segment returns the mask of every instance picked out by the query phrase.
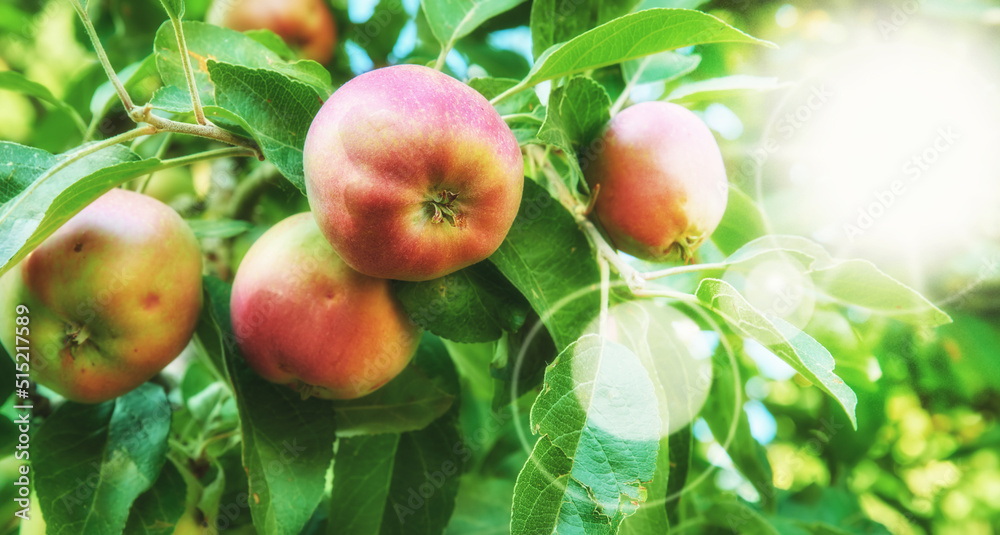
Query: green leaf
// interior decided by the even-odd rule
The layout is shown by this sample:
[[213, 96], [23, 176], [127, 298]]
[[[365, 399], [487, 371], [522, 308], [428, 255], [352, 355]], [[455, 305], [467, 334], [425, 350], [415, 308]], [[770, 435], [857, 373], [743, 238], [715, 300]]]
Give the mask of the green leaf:
[[574, 0], [571, 4], [561, 0], [535, 0], [532, 4], [530, 19], [530, 27], [532, 36], [533, 54], [536, 59], [540, 57], [542, 53], [553, 45], [566, 41], [594, 27], [626, 14], [638, 4], [640, 0]]
[[[184, 21], [182, 25], [198, 89], [204, 106], [216, 104], [215, 88], [210, 75], [208, 61], [213, 61], [245, 67], [251, 69], [267, 69], [281, 74], [285, 77], [304, 83], [313, 89], [319, 97], [325, 99], [332, 93], [332, 83], [329, 72], [316, 62], [307, 60], [288, 63], [266, 46], [245, 35], [230, 29], [195, 21]], [[154, 43], [157, 68], [165, 86], [175, 86], [188, 95], [187, 83], [178, 51], [176, 37], [171, 23], [167, 20], [157, 31]]]
[[[13, 360], [1, 343], [0, 346], [0, 372], [6, 377], [15, 377], [15, 366]], [[15, 390], [15, 380], [9, 380], [4, 383], [0, 383], [0, 404], [5, 403]], [[13, 440], [16, 438], [12, 432], [9, 440]]]
[[208, 61], [209, 70], [216, 85], [219, 106], [239, 116], [242, 126], [251, 133], [260, 146], [265, 155], [291, 183], [305, 193], [305, 181], [303, 165], [303, 149], [306, 135], [314, 117], [322, 105], [322, 101], [309, 86], [289, 79], [281, 74], [264, 69], [252, 69], [236, 65]]
[[543, 387], [531, 410], [531, 429], [542, 436], [516, 482], [512, 528], [513, 534], [572, 531], [581, 526], [614, 533], [625, 517], [634, 513], [647, 497], [643, 485], [651, 480], [656, 470], [661, 424], [654, 387], [638, 357], [622, 345], [588, 334], [570, 345], [546, 370]]
[[163, 86], [154, 91], [151, 99], [148, 104], [155, 109], [176, 113], [193, 113], [193, 106], [189, 92], [182, 88], [177, 86]]
[[803, 376], [835, 399], [843, 408], [856, 430], [857, 424], [855, 413], [857, 398], [854, 392], [833, 372], [835, 365], [832, 355], [821, 345], [808, 335], [778, 317], [767, 317], [755, 308], [728, 283], [717, 279], [704, 279], [694, 294], [710, 308], [723, 315], [734, 329], [766, 346]]
[[183, 16], [185, 5], [184, 0], [160, 0], [161, 5], [163, 6], [168, 16], [172, 19], [179, 19]]
[[461, 473], [471, 453], [462, 441], [457, 424], [458, 405], [424, 429], [400, 434], [367, 435], [340, 440], [334, 466], [334, 484], [330, 502], [328, 533], [339, 535], [402, 535], [416, 533], [434, 535], [442, 533], [453, 511]]
[[251, 223], [246, 221], [226, 219], [206, 220], [200, 220], [188, 219], [186, 221], [194, 233], [197, 238], [229, 238], [237, 236], [247, 231], [253, 227]]
[[[149, 77], [157, 74], [155, 55], [151, 54], [141, 61], [128, 65], [116, 74], [127, 91], [133, 91], [139, 83]], [[105, 81], [95, 90], [90, 103], [90, 110], [93, 116], [100, 117], [106, 114], [119, 99], [114, 87], [110, 81]], [[189, 110], [191, 105], [191, 99], [186, 91], [184, 94]]]
[[574, 38], [564, 44], [551, 47], [538, 59], [528, 76], [522, 83], [527, 87], [544, 81], [630, 60], [656, 53], [699, 44], [723, 42], [737, 42], [773, 46], [770, 42], [754, 38], [730, 26], [718, 18], [701, 12], [681, 9], [651, 9], [630, 14], [601, 25]]
[[669, 450], [669, 458], [672, 466], [669, 478], [666, 499], [666, 511], [670, 525], [677, 525], [680, 521], [680, 507], [691, 466], [693, 446], [693, 436], [691, 424], [671, 435]]
[[773, 512], [776, 504], [776, 493], [773, 483], [773, 474], [764, 448], [751, 434], [748, 416], [743, 409], [742, 382], [738, 382], [736, 373], [726, 355], [718, 355], [715, 360], [713, 385], [705, 406], [701, 413], [717, 441], [725, 450], [736, 467], [758, 492], [763, 509]]
[[513, 481], [506, 479], [481, 477], [477, 474], [469, 474], [462, 479], [454, 513], [445, 531], [446, 535], [509, 535], [512, 498], [514, 488]]
[[916, 326], [934, 327], [951, 323], [950, 317], [936, 306], [916, 291], [891, 277], [867, 260], [853, 259], [840, 261], [812, 272], [813, 281], [826, 293], [841, 302], [866, 308], [875, 313], [896, 319]]
[[84, 533], [98, 535], [118, 535], [124, 530], [133, 501], [154, 485], [166, 459], [167, 445], [171, 416], [170, 406], [161, 387], [147, 383], [117, 399], [96, 405], [90, 405], [68, 402], [55, 411], [38, 431], [33, 442], [32, 469], [36, 472], [34, 482], [47, 525], [47, 533], [54, 535], [76, 535]]
[[760, 92], [773, 90], [782, 87], [777, 78], [742, 75], [733, 75], [712, 79], [702, 80], [681, 86], [671, 92], [667, 99], [675, 102], [688, 104], [708, 101], [712, 102], [735, 97], [744, 97], [747, 92]]
[[550, 96], [545, 120], [538, 133], [538, 139], [562, 148], [573, 155], [578, 147], [585, 146], [595, 139], [610, 120], [611, 101], [604, 87], [589, 77], [578, 76], [569, 80], [566, 84], [555, 89]]
[[579, 229], [572, 215], [542, 188], [530, 180], [525, 180], [521, 204], [518, 214], [506, 238], [490, 260], [521, 293], [542, 318], [559, 349], [565, 348], [578, 338], [599, 309], [599, 272], [587, 239]]
[[282, 58], [286, 60], [290, 60], [295, 58], [296, 54], [282, 38], [269, 29], [254, 29], [243, 32], [246, 36], [263, 45], [273, 52], [277, 54]]
[[719, 225], [710, 237], [713, 242], [724, 254], [731, 254], [749, 242], [766, 234], [767, 228], [763, 214], [753, 199], [734, 186], [730, 185], [726, 209]]
[[174, 532], [175, 525], [185, 511], [187, 487], [183, 477], [172, 462], [166, 462], [153, 486], [136, 500], [130, 512], [124, 533], [131, 535], [169, 535]]
[[57, 157], [43, 150], [10, 142], [0, 141], [0, 203], [6, 203], [15, 197], [31, 184], [34, 180], [48, 169], [57, 163]]
[[[13, 160], [5, 162], [18, 183], [23, 183], [28, 176], [38, 176], [31, 183], [12, 198], [0, 206], [0, 235], [5, 236], [0, 246], [0, 274], [7, 271], [74, 215], [113, 187], [139, 176], [147, 174], [160, 162], [155, 159], [140, 160], [138, 156], [123, 146], [113, 145], [85, 156], [57, 170], [54, 165], [39, 176], [35, 175], [39, 166], [50, 161], [42, 152], [3, 142], [0, 150], [15, 155]], [[63, 162], [72, 157], [74, 152], [56, 156], [56, 162]]]
[[336, 415], [338, 437], [350, 437], [383, 433], [402, 433], [422, 429], [443, 415], [453, 404], [459, 393], [458, 379], [455, 368], [446, 348], [440, 340], [433, 336], [425, 334], [411, 363], [395, 378], [373, 393], [354, 400], [332, 402]]
[[625, 83], [640, 84], [658, 82], [666, 83], [678, 79], [695, 70], [701, 62], [701, 56], [697, 54], [686, 55], [671, 51], [666, 51], [639, 59], [627, 61], [622, 64], [622, 75]]
[[708, 525], [723, 528], [742, 535], [781, 535], [779, 531], [768, 522], [758, 511], [741, 501], [737, 500], [719, 501], [713, 503], [703, 515]]
[[485, 21], [518, 5], [525, 0], [425, 0], [420, 4], [425, 13], [432, 32], [443, 48], [452, 48], [457, 40], [469, 34]]
[[0, 71], [0, 88], [22, 93], [26, 95], [31, 96], [48, 103], [59, 109], [68, 113], [80, 131], [81, 134], [85, 132], [87, 128], [86, 124], [82, 119], [76, 109], [54, 96], [48, 88], [38, 83], [29, 80], [23, 75], [17, 72], [8, 70]]
[[733, 253], [724, 263], [730, 265], [745, 264], [765, 255], [788, 255], [800, 261], [819, 289], [842, 303], [866, 308], [876, 313], [918, 326], [933, 327], [950, 323], [950, 317], [919, 293], [884, 273], [869, 261], [858, 259], [842, 260], [833, 258], [822, 246], [808, 239], [796, 236], [768, 235], [752, 241]]
[[410, 19], [401, 0], [380, 0], [375, 7], [370, 18], [362, 24], [357, 24], [349, 35], [351, 40], [360, 45], [366, 52], [375, 65], [384, 65], [389, 63], [389, 56], [392, 52], [397, 42], [401, 31]]
[[[304, 400], [290, 388], [268, 382], [251, 370], [234, 349], [226, 353], [226, 363], [233, 385], [242, 426], [243, 446], [243, 463], [248, 475], [250, 499], [249, 506], [254, 526], [259, 532], [277, 535], [298, 535], [324, 494], [326, 472], [332, 460], [335, 435], [335, 421], [329, 402], [314, 398]], [[217, 282], [205, 285], [210, 294], [213, 314], [226, 338], [231, 340], [232, 328], [229, 318], [230, 285]]]
[[[495, 108], [502, 115], [508, 115], [518, 113], [530, 114], [538, 111], [542, 106], [536, 94], [530, 91], [524, 91], [516, 94], [498, 103]], [[516, 85], [520, 81], [512, 79], [483, 77], [485, 78], [474, 78], [468, 81], [468, 85], [484, 96], [488, 101]]]
[[420, 326], [439, 336], [459, 342], [467, 343], [491, 341], [500, 338], [504, 331], [517, 331], [523, 323], [529, 308], [528, 303], [490, 262], [482, 262], [440, 278], [421, 282], [395, 282], [396, 293], [410, 317]]

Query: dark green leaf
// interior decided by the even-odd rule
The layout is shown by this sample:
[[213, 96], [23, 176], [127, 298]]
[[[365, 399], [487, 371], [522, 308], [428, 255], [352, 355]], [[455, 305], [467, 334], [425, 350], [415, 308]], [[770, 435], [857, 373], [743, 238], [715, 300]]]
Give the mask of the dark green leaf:
[[330, 504], [328, 533], [332, 535], [404, 535], [415, 533], [434, 535], [442, 533], [453, 511], [461, 473], [472, 452], [462, 443], [457, 424], [458, 405], [424, 429], [405, 433], [361, 436], [340, 440], [334, 467], [334, 486]]
[[252, 69], [236, 65], [208, 61], [209, 70], [218, 90], [217, 99], [219, 106], [239, 116], [241, 123], [255, 138], [265, 155], [291, 183], [305, 193], [303, 162], [303, 148], [306, 135], [313, 119], [323, 103], [312, 88], [276, 72], [264, 69]]
[[50, 416], [33, 439], [32, 467], [35, 472], [35, 489], [48, 526], [47, 533], [55, 535], [117, 535], [123, 532], [133, 502], [154, 484], [166, 459], [167, 444], [171, 415], [170, 406], [161, 387], [147, 383], [115, 400], [92, 406], [69, 401]]
[[519, 212], [504, 242], [490, 259], [526, 298], [543, 319], [558, 348], [564, 348], [577, 339], [594, 316], [599, 306], [598, 284], [600, 279], [597, 266], [586, 238], [579, 229], [572, 215], [566, 210], [542, 188], [530, 180], [526, 180]]
[[[232, 346], [227, 346], [226, 363], [233, 385], [242, 426], [243, 446], [243, 462], [248, 474], [250, 498], [249, 505], [254, 525], [259, 532], [278, 535], [299, 533], [324, 494], [326, 473], [332, 459], [335, 430], [334, 417], [329, 402], [314, 398], [304, 400], [290, 388], [265, 381], [248, 367]], [[213, 313], [226, 339], [232, 335], [229, 312], [230, 288], [226, 283], [205, 284], [210, 295]]]
[[153, 486], [136, 500], [130, 512], [124, 533], [131, 535], [169, 535], [174, 532], [175, 525], [185, 511], [187, 488], [185, 481], [173, 462], [166, 462]]
[[397, 377], [376, 391], [359, 399], [333, 402], [337, 423], [337, 436], [344, 437], [385, 433], [400, 433], [422, 429], [445, 413], [453, 404], [459, 392], [458, 380], [453, 363], [445, 347], [440, 340], [433, 336], [425, 334], [413, 360]]
[[490, 262], [482, 262], [440, 278], [421, 282], [395, 282], [396, 293], [410, 317], [422, 327], [439, 336], [463, 343], [484, 342], [498, 339], [504, 331], [517, 331], [523, 323], [529, 307], [528, 303]]
[[554, 90], [550, 96], [545, 120], [537, 136], [543, 141], [559, 146], [571, 154], [575, 153], [576, 148], [589, 144], [600, 132], [610, 119], [611, 99], [601, 84], [588, 77], [578, 76], [571, 79], [564, 85]]

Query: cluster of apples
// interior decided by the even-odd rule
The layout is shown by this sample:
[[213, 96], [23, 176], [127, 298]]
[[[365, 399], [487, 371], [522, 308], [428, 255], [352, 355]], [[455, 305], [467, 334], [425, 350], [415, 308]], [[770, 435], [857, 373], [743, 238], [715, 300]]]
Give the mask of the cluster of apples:
[[[266, 231], [248, 251], [235, 276], [230, 305], [234, 334], [245, 360], [262, 377], [310, 395], [334, 400], [365, 396], [394, 378], [415, 354], [420, 332], [394, 297], [390, 280], [422, 281], [437, 278], [486, 259], [500, 246], [517, 215], [523, 187], [523, 158], [516, 138], [487, 100], [465, 84], [427, 67], [400, 64], [357, 76], [336, 91], [313, 120], [303, 147], [306, 186], [311, 212], [292, 216]], [[152, 197], [115, 188], [81, 211], [0, 279], [0, 341], [14, 355], [16, 305], [29, 307], [32, 378], [71, 400], [94, 403], [120, 396], [153, 377], [179, 355], [192, 336], [202, 304], [202, 255], [192, 231], [176, 212]], [[617, 248], [645, 259], [686, 258], [717, 227], [726, 205], [727, 183], [722, 158], [711, 132], [693, 113], [677, 105], [659, 102], [635, 105], [614, 117], [602, 135], [601, 149], [586, 167], [587, 180], [598, 194], [593, 212]]]

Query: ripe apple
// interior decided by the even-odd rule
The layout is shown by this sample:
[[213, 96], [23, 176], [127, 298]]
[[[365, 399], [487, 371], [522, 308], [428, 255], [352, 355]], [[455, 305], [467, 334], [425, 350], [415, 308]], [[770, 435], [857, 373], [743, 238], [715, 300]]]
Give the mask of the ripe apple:
[[700, 244], [716, 229], [727, 205], [728, 183], [720, 150], [710, 130], [694, 113], [677, 104], [662, 102], [646, 102], [629, 107], [614, 117], [605, 129], [594, 158], [583, 162], [586, 178], [592, 189], [600, 185], [593, 211], [618, 249], [639, 258], [655, 261], [679, 259], [687, 261]]
[[237, 342], [248, 365], [268, 381], [288, 385], [304, 395], [332, 399], [354, 399], [376, 390], [401, 372], [415, 353], [419, 340], [419, 329], [410, 320], [393, 294], [390, 281], [363, 275], [344, 263], [323, 236], [311, 213], [300, 213], [281, 221], [262, 235], [246, 254], [236, 273], [231, 296], [231, 317]]
[[209, 22], [239, 31], [266, 29], [273, 31], [292, 47], [298, 49], [304, 58], [311, 59], [323, 64], [329, 63], [336, 43], [337, 32], [335, 23], [329, 9], [323, 0], [215, 0], [208, 16]]
[[500, 246], [517, 214], [523, 187], [523, 162], [516, 138], [487, 100], [465, 84], [432, 69], [412, 64], [381, 68], [356, 77], [337, 90], [314, 118], [305, 140], [304, 161], [308, 200], [321, 230], [345, 262], [358, 271], [374, 277], [416, 281], [437, 278], [487, 258]]
[[[0, 279], [0, 337], [10, 356], [27, 338], [31, 377], [70, 400], [87, 403], [102, 402], [124, 394], [150, 379], [180, 354], [191, 338], [202, 303], [201, 252], [192, 231], [176, 212], [151, 197], [121, 189], [112, 189], [73, 217]], [[26, 335], [20, 341], [15, 339], [16, 305], [28, 307]]]

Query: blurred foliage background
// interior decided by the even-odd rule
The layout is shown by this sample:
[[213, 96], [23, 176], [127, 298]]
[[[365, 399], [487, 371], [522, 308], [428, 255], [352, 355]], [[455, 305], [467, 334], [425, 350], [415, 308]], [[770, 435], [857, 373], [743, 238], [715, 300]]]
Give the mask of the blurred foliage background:
[[[837, 256], [862, 256], [921, 291], [954, 317], [954, 324], [925, 331], [849, 309], [846, 319], [793, 296], [793, 307], [804, 307], [806, 330], [835, 354], [838, 372], [859, 395], [857, 433], [830, 400], [760, 346], [744, 345], [737, 354], [752, 436], [766, 448], [782, 517], [830, 521], [857, 533], [895, 534], [987, 534], [1000, 532], [1000, 213], [998, 146], [1000, 139], [1000, 4], [980, 0], [866, 1], [647, 0], [642, 6], [699, 7], [756, 36], [778, 43], [779, 49], [716, 45], [681, 52], [701, 55], [701, 64], [684, 82], [739, 75], [778, 79], [778, 89], [719, 93], [719, 99], [690, 103], [718, 135], [733, 184], [762, 207], [761, 225], [772, 232], [805, 235], [823, 243]], [[117, 103], [104, 116], [94, 92], [111, 90], [70, 6], [59, 0], [0, 0], [0, 70], [13, 70], [46, 87], [107, 137], [131, 126]], [[227, 280], [253, 238], [288, 214], [307, 209], [305, 200], [264, 165], [224, 160], [158, 173], [146, 189], [190, 219], [222, 211], [253, 226], [224, 247], [206, 243], [211, 272]], [[462, 492], [450, 530], [455, 533], [504, 531], [514, 477], [527, 457], [514, 429], [527, 427], [516, 418], [499, 420], [490, 411], [491, 379], [484, 373], [492, 348], [449, 344], [467, 384], [461, 420], [471, 439], [474, 473], [462, 482], [475, 490]], [[333, 1], [341, 41], [330, 67], [336, 82], [387, 63], [431, 61], [438, 51], [414, 0]], [[520, 78], [531, 68], [530, 1], [493, 20], [460, 42], [446, 62], [451, 74], [464, 79], [486, 74]], [[40, 98], [0, 88], [0, 138], [59, 152], [79, 144], [84, 134], [71, 111]], [[153, 33], [164, 18], [157, 2], [102, 0], [89, 5], [113, 66], [135, 68], [150, 53]], [[739, 473], [704, 419], [692, 424], [695, 451], [689, 481], [708, 473], [692, 492], [691, 507], [702, 497], [732, 492], [751, 504], [762, 500], [753, 484]], [[660, 98], [681, 84], [677, 81], [636, 86], [633, 100]], [[12, 517], [12, 484], [0, 484], [0, 523]], [[616, 67], [595, 74], [615, 94], [624, 86]], [[727, 527], [695, 522], [677, 527], [676, 532], [728, 532]], [[204, 19], [208, 0], [188, 0], [186, 19]], [[154, 78], [133, 88], [136, 101], [146, 100], [157, 86]], [[11, 457], [0, 462], [0, 476], [11, 482], [15, 465]], [[174, 138], [167, 151], [181, 155], [192, 140]], [[908, 180], [906, 192], [885, 197], [895, 179]], [[949, 127], [957, 129], [952, 144], [938, 140]], [[136, 146], [139, 153], [155, 154], [157, 142]], [[720, 254], [708, 248], [700, 254], [708, 260]]]

